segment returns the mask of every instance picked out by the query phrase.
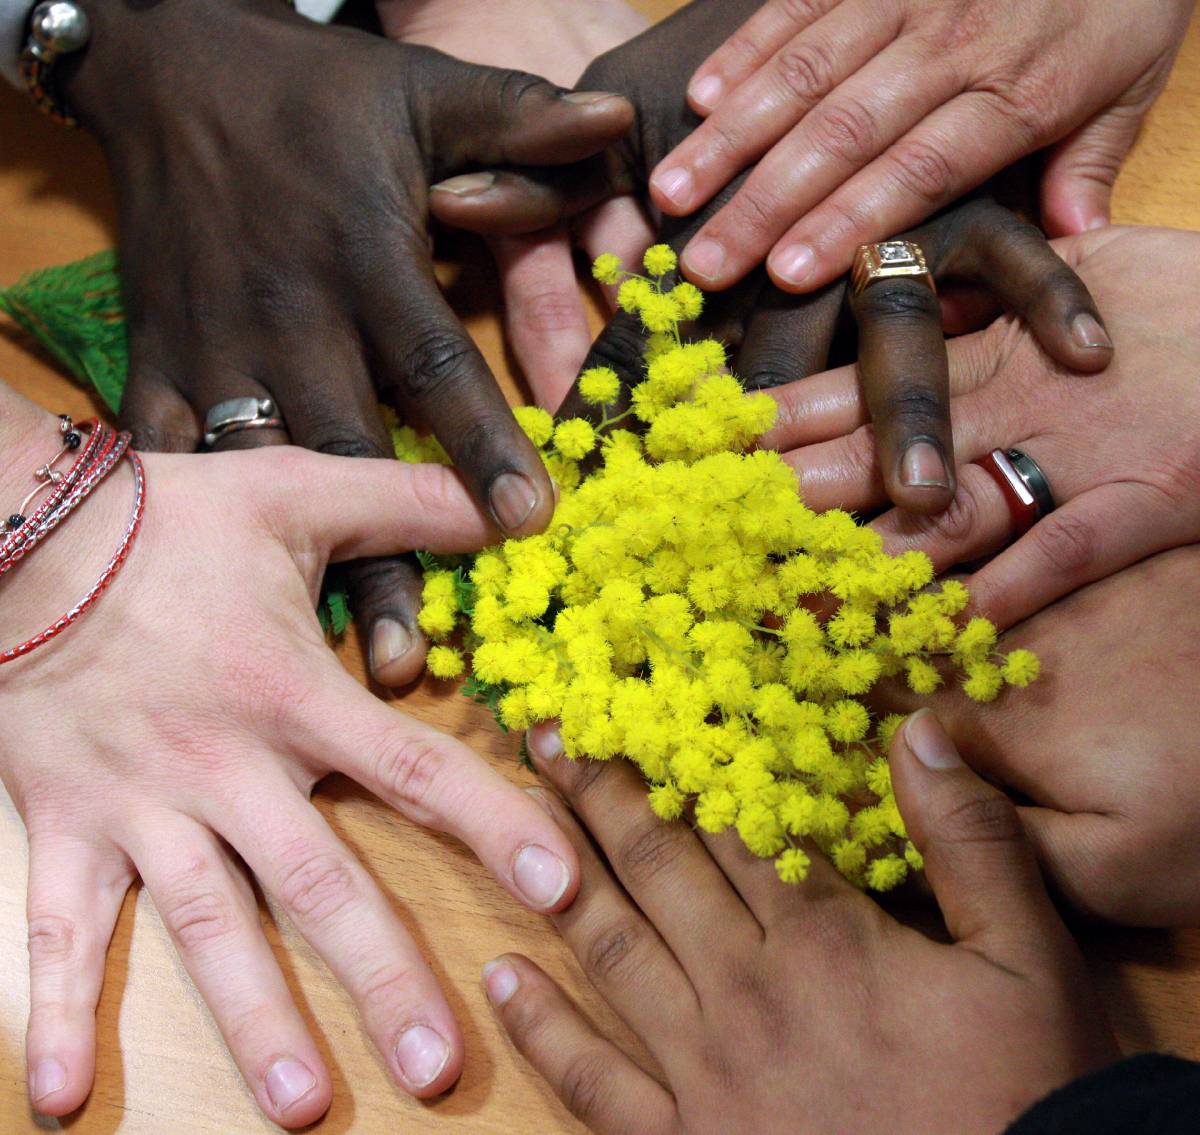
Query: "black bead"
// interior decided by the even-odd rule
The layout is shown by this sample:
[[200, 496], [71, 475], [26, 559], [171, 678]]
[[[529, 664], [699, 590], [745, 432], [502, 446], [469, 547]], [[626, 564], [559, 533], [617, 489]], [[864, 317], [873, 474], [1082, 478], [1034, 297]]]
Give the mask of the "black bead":
[[68, 449], [75, 450], [79, 448], [82, 438], [80, 433], [72, 430], [65, 435], [64, 440], [64, 444]]
[[17, 514], [13, 514], [8, 518], [7, 525], [10, 530], [16, 530], [24, 523], [26, 519], [23, 515]]

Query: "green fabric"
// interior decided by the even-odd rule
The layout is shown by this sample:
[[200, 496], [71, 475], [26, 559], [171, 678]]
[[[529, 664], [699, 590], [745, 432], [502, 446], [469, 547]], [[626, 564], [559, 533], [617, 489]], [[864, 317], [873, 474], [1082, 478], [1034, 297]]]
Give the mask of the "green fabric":
[[[118, 412], [128, 372], [128, 345], [116, 254], [106, 250], [73, 263], [29, 272], [8, 289], [0, 289], [0, 309], [23, 328], [77, 381], [94, 388], [112, 412]], [[341, 636], [352, 618], [345, 589], [328, 582], [317, 613], [327, 633]]]

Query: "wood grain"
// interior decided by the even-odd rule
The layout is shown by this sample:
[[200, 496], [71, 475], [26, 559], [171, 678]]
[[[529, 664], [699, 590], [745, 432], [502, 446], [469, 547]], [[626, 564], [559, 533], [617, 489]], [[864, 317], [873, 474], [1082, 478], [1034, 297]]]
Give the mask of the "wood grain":
[[[336, 780], [321, 787], [316, 803], [333, 827], [367, 864], [443, 979], [465, 1030], [468, 1064], [458, 1089], [430, 1106], [404, 1098], [389, 1082], [341, 989], [290, 928], [265, 919], [271, 942], [335, 1076], [335, 1104], [318, 1129], [325, 1135], [412, 1130], [503, 1135], [579, 1131], [578, 1127], [509, 1047], [494, 1024], [478, 981], [482, 963], [507, 949], [525, 952], [547, 967], [603, 1027], [632, 1042], [588, 987], [548, 923], [517, 908], [461, 847], [402, 822], [353, 784]], [[241, 1135], [274, 1129], [258, 1112], [205, 1009], [187, 979], [150, 902], [135, 889], [125, 904], [111, 949], [99, 1017], [99, 1057], [95, 1090], [85, 1108], [63, 1125], [78, 1135]], [[0, 91], [0, 282], [31, 268], [66, 261], [114, 243], [113, 199], [99, 151], [87, 136], [55, 130], [7, 88]], [[1165, 1049], [1200, 1058], [1200, 931], [1154, 933], [1107, 930], [1084, 934], [1085, 948], [1125, 1047]], [[1116, 218], [1123, 222], [1200, 227], [1200, 22], [1194, 22], [1174, 73], [1117, 187]], [[22, 1042], [27, 1003], [24, 939], [25, 840], [23, 828], [8, 798], [0, 794], [0, 1090], [0, 1133], [58, 1129], [59, 1123], [33, 1118], [26, 1101]], [[457, 695], [422, 687], [396, 706], [456, 734], [519, 783], [528, 779], [515, 762], [513, 748], [482, 714]], [[12, 328], [1, 328], [0, 375], [49, 407], [84, 414], [90, 399], [55, 372]], [[466, 301], [468, 326], [497, 372], [509, 375], [499, 330], [495, 281], [482, 255], [460, 272], [452, 292]], [[362, 677], [359, 643], [350, 639], [340, 651], [347, 668]], [[652, 17], [678, 6], [670, 0], [639, 5]]]

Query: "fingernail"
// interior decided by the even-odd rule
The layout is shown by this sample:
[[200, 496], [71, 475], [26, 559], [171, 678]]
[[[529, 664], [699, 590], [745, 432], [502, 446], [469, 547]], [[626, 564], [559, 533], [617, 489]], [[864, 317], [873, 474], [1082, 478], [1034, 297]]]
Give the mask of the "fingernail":
[[715, 240], [703, 239], [688, 246], [683, 255], [684, 264], [690, 273], [705, 279], [716, 279], [726, 259], [726, 252], [724, 246]]
[[560, 732], [556, 726], [541, 724], [531, 728], [527, 734], [527, 745], [532, 755], [544, 762], [551, 762], [558, 758], [564, 752]]
[[277, 1112], [284, 1113], [316, 1087], [317, 1083], [316, 1077], [308, 1067], [295, 1059], [285, 1058], [277, 1061], [272, 1065], [265, 1078], [266, 1091]]
[[445, 1039], [433, 1029], [424, 1025], [417, 1025], [410, 1028], [401, 1035], [395, 1046], [395, 1053], [403, 1075], [408, 1084], [415, 1088], [422, 1088], [433, 1082], [441, 1073], [450, 1057], [450, 1048]]
[[931, 770], [944, 771], [963, 767], [964, 762], [933, 711], [922, 708], [909, 717], [904, 726], [905, 741], [921, 763]]
[[949, 489], [949, 479], [945, 463], [939, 450], [931, 441], [919, 440], [909, 445], [901, 460], [900, 471], [900, 479], [902, 484], [910, 488], [932, 488]]
[[1089, 313], [1085, 312], [1076, 316], [1072, 324], [1072, 336], [1077, 345], [1085, 349], [1112, 349], [1113, 345], [1110, 337], [1096, 318]]
[[813, 273], [815, 266], [815, 255], [809, 246], [801, 244], [788, 246], [778, 253], [771, 257], [771, 267], [777, 277], [794, 285], [802, 285]]
[[36, 1102], [64, 1088], [67, 1082], [66, 1068], [59, 1060], [50, 1058], [41, 1060], [30, 1073], [30, 1096], [32, 1101]]
[[395, 619], [381, 617], [373, 626], [370, 645], [370, 669], [374, 671], [387, 665], [406, 654], [412, 647], [414, 639], [406, 627]]
[[570, 873], [565, 863], [546, 848], [536, 844], [530, 844], [521, 849], [514, 862], [514, 879], [518, 888], [534, 909], [550, 909], [562, 897], [570, 882]]
[[520, 473], [505, 473], [493, 480], [489, 493], [491, 508], [501, 528], [509, 532], [516, 530], [525, 522], [537, 504], [537, 494], [531, 481]]
[[484, 192], [491, 188], [496, 183], [496, 175], [488, 172], [479, 172], [455, 176], [433, 185], [430, 190], [445, 192], [460, 196], [470, 196]]
[[686, 169], [676, 166], [652, 177], [652, 185], [677, 206], [685, 207], [690, 200], [693, 181], [692, 174]]
[[689, 89], [688, 93], [692, 102], [706, 109], [711, 109], [719, 100], [723, 91], [723, 82], [718, 76], [706, 76], [698, 81]]
[[498, 958], [486, 964], [483, 968], [486, 993], [491, 1004], [496, 1008], [503, 1007], [519, 989], [519, 979], [514, 967]]
[[572, 92], [563, 96], [563, 101], [579, 105], [593, 105], [608, 100], [621, 97], [612, 92], [596, 91], [587, 91], [583, 92]]

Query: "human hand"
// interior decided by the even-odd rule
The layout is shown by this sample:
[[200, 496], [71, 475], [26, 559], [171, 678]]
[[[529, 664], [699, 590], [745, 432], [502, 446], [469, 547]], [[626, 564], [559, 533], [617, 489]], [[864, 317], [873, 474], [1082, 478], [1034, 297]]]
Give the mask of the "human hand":
[[1032, 648], [1042, 661], [1042, 678], [1019, 696], [979, 705], [948, 689], [921, 698], [889, 682], [879, 708], [889, 711], [927, 705], [938, 714], [972, 768], [1024, 801], [1017, 809], [1051, 886], [1084, 915], [1128, 925], [1195, 926], [1200, 919], [1200, 869], [1194, 849], [1200, 809], [1200, 755], [1194, 742], [1195, 646], [1200, 630], [1195, 590], [1200, 550], [1194, 546], [1159, 554], [1053, 604], [1002, 636], [1002, 648]]
[[[252, 0], [236, 4], [93, 4], [93, 40], [64, 76], [66, 98], [103, 144], [117, 189], [122, 274], [130, 329], [130, 374], [121, 416], [143, 447], [191, 451], [208, 408], [234, 396], [272, 397], [295, 443], [332, 454], [390, 456], [390, 440], [376, 408], [380, 398], [395, 405], [405, 421], [436, 433], [472, 491], [509, 535], [539, 531], [553, 513], [553, 488], [481, 356], [442, 296], [434, 276], [427, 235], [427, 185], [483, 162], [555, 164], [594, 153], [627, 128], [632, 111], [620, 99], [568, 94], [530, 75], [470, 66], [423, 47], [396, 44], [351, 29], [322, 27], [292, 14], [280, 0]], [[374, 676], [390, 686], [410, 680], [422, 667], [425, 643], [416, 623], [421, 582], [410, 567], [384, 560], [355, 566], [349, 577], [355, 611], [370, 640]], [[264, 429], [231, 435], [226, 448], [287, 440]]]
[[[556, 409], [572, 384], [591, 342], [585, 306], [576, 278], [571, 245], [576, 242], [590, 258], [610, 250], [636, 261], [652, 241], [653, 232], [638, 202], [630, 195], [607, 200], [579, 217], [538, 234], [489, 237], [488, 242], [496, 262], [505, 303], [505, 328], [516, 360], [544, 408]], [[379, 0], [376, 4], [385, 32], [395, 40], [433, 47], [467, 62], [514, 69], [542, 76], [563, 87], [572, 88], [594, 58], [643, 31], [647, 21], [622, 0], [594, 0], [583, 7], [568, 0], [492, 0], [483, 6], [472, 0]], [[436, 187], [443, 192], [470, 194], [480, 182], [466, 174]]]
[[[1112, 228], [1054, 242], [1069, 266], [1075, 268], [1108, 316], [1121, 349], [1102, 375], [1075, 375], [1048, 359], [1022, 325], [1006, 317], [982, 332], [950, 342], [950, 409], [959, 462], [954, 505], [937, 517], [917, 517], [893, 509], [873, 521], [891, 551], [919, 548], [930, 555], [939, 571], [999, 553], [970, 577], [974, 609], [1006, 628], [1074, 589], [1166, 549], [1200, 541], [1200, 450], [1194, 425], [1200, 410], [1194, 375], [1200, 368], [1200, 344], [1178, 330], [1198, 324], [1196, 297], [1178, 285], [1172, 266], [1200, 254], [1200, 235], [1159, 229]], [[762, 443], [787, 452], [809, 506], [871, 511], [885, 505], [872, 432], [852, 368], [845, 368], [773, 391], [780, 404], [779, 423]], [[1044, 469], [1059, 507], [1007, 548], [1014, 524], [999, 487], [975, 462], [996, 448], [1014, 447], [1028, 453]]]
[[[455, 1083], [463, 1064], [463, 1041], [454, 1016], [422, 954], [371, 877], [307, 799], [317, 781], [335, 770], [353, 778], [414, 822], [462, 838], [518, 900], [536, 910], [557, 908], [573, 897], [578, 871], [572, 845], [538, 805], [463, 745], [375, 699], [342, 668], [323, 640], [313, 609], [326, 562], [424, 548], [447, 552], [473, 550], [497, 535], [454, 474], [443, 468], [320, 456], [291, 448], [204, 456], [146, 455], [148, 490], [143, 527], [125, 568], [93, 612], [55, 642], [6, 668], [0, 687], [0, 718], [5, 722], [0, 777], [24, 818], [30, 842], [29, 914], [31, 997], [27, 1052], [34, 1108], [61, 1116], [82, 1104], [94, 1071], [95, 1013], [109, 940], [129, 882], [139, 874], [257, 1102], [270, 1119], [290, 1128], [314, 1122], [330, 1103], [330, 1079], [263, 934], [250, 873], [282, 909], [350, 994], [393, 1079], [417, 1097], [435, 1096]], [[115, 545], [128, 508], [128, 476], [110, 477], [65, 529], [8, 579], [0, 606], [7, 637], [19, 621], [39, 630], [91, 582], [89, 560]]]
[[662, 823], [648, 809], [644, 785], [631, 764], [554, 759], [553, 731], [540, 726], [529, 738], [538, 766], [579, 818], [547, 793], [544, 800], [578, 849], [583, 875], [578, 898], [553, 920], [594, 984], [633, 1030], [661, 1071], [651, 1072], [594, 1031], [548, 977], [527, 958], [507, 954], [486, 966], [486, 992], [516, 1047], [583, 1122], [601, 1135], [876, 1131], [994, 1133], [1047, 1092], [1119, 1055], [1071, 938], [1051, 905], [1011, 803], [964, 767], [932, 713], [916, 714], [898, 733], [890, 758], [895, 793], [944, 915], [952, 944], [939, 944], [896, 922], [816, 855], [807, 881], [793, 888], [781, 883], [770, 861], [755, 859], [731, 832], [717, 837], [697, 833], [685, 822]]
[[[696, 3], [595, 62], [581, 82], [620, 92], [637, 108], [637, 125], [585, 179], [498, 171], [486, 191], [465, 197], [434, 193], [431, 208], [443, 221], [481, 232], [527, 232], [558, 223], [589, 205], [606, 192], [625, 192], [641, 183], [656, 160], [690, 129], [691, 113], [683, 110], [683, 84], [694, 60], [722, 30], [714, 26], [713, 3]], [[909, 279], [873, 283], [853, 303], [859, 321], [859, 367], [877, 432], [879, 468], [890, 499], [915, 513], [936, 513], [948, 506], [954, 495], [954, 459], [949, 414], [949, 382], [939, 302], [927, 286]], [[1034, 229], [983, 198], [950, 210], [910, 236], [921, 245], [938, 283], [971, 283], [1003, 307], [1022, 314], [1052, 357], [1074, 369], [1092, 371], [1106, 366], [1113, 349], [1087, 290]], [[809, 297], [789, 296], [775, 287], [760, 269], [733, 288], [707, 298], [705, 312], [695, 331], [730, 345], [730, 365], [749, 388], [770, 388], [820, 369], [830, 360], [846, 294], [841, 280]], [[595, 343], [584, 366], [611, 366], [629, 387], [642, 379], [643, 336], [637, 318], [620, 313]], [[696, 218], [665, 218], [660, 237], [678, 249], [719, 204], [713, 202]], [[562, 412], [585, 415], [589, 410], [574, 396]], [[720, 19], [737, 20], [737, 3], [720, 8]], [[960, 305], [954, 329], [963, 330], [970, 311]], [[553, 407], [555, 390], [538, 394], [541, 404]]]
[[1192, 0], [1142, 0], [1122, 5], [1036, 0], [1000, 5], [984, 0], [909, 0], [880, 6], [867, 0], [768, 0], [696, 70], [688, 86], [689, 104], [708, 119], [658, 164], [650, 181], [654, 202], [668, 214], [685, 215], [702, 206], [746, 167], [759, 163], [730, 203], [695, 234], [682, 260], [686, 276], [708, 288], [727, 288], [765, 259], [772, 280], [784, 290], [806, 292], [822, 286], [846, 270], [856, 247], [913, 225], [1025, 155], [1053, 144], [1041, 188], [1043, 220], [1052, 235], [1073, 234], [1108, 223], [1111, 186], [1146, 113], [1164, 85], [1193, 6]]

